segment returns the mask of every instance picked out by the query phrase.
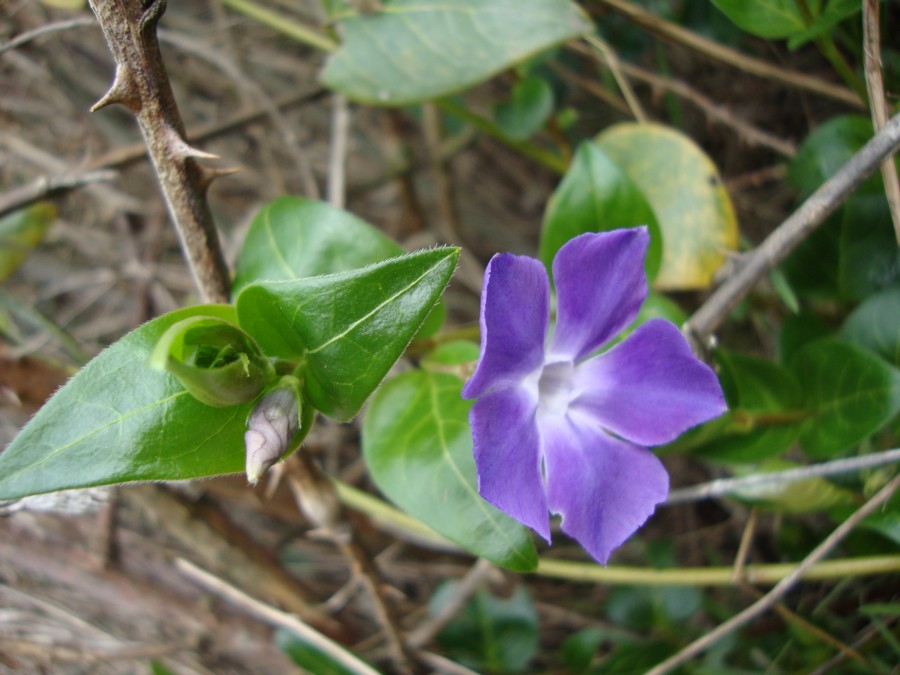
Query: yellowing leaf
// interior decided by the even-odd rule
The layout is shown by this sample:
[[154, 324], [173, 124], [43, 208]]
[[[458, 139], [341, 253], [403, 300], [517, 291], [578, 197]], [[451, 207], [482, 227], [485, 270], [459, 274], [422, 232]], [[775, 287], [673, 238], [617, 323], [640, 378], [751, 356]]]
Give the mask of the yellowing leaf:
[[739, 232], [732, 203], [722, 184], [715, 165], [693, 141], [678, 131], [658, 124], [623, 123], [613, 126], [598, 136], [595, 142], [642, 191], [657, 217], [664, 244], [661, 267], [653, 285], [657, 290], [696, 290], [708, 288], [728, 253], [737, 248]]

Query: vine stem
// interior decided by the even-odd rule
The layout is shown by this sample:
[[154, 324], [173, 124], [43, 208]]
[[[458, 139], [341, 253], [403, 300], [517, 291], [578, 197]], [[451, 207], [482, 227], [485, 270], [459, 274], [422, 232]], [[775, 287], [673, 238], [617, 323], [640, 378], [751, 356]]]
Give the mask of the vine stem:
[[698, 351], [704, 351], [709, 337], [731, 310], [763, 276], [778, 264], [800, 243], [821, 225], [827, 217], [841, 205], [883, 162], [900, 148], [900, 113], [893, 118], [845, 164], [778, 227], [749, 255], [737, 272], [718, 288], [691, 317], [683, 329]]
[[192, 147], [187, 143], [185, 130], [160, 53], [156, 30], [167, 0], [90, 0], [90, 5], [101, 27], [116, 64], [115, 78], [108, 92], [92, 107], [92, 112], [113, 104], [123, 105], [135, 115], [163, 192], [170, 216], [176, 228], [195, 283], [204, 302], [228, 303], [230, 291], [230, 278], [206, 196], [206, 190], [213, 179], [231, 171], [201, 167], [196, 159], [216, 157]]
[[722, 638], [732, 633], [772, 608], [809, 570], [813, 566], [824, 558], [867, 516], [873, 512], [890, 498], [900, 485], [900, 476], [897, 476], [851, 516], [840, 525], [824, 540], [787, 576], [778, 583], [764, 596], [741, 612], [648, 671], [646, 675], [662, 675], [685, 663], [701, 653]]

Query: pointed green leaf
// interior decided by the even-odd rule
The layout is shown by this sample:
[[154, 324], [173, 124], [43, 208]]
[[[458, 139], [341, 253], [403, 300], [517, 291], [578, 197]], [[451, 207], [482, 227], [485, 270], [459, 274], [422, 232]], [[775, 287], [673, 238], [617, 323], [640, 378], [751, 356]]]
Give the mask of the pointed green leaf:
[[155, 344], [170, 326], [194, 316], [211, 316], [234, 322], [236, 317], [233, 307], [209, 305], [176, 311], [148, 322], [103, 351], [54, 394], [0, 456], [0, 500], [56, 490], [130, 481], [186, 479], [242, 471], [244, 463], [243, 432], [251, 403], [227, 408], [215, 408], [202, 404], [189, 394], [173, 375], [151, 369], [146, 363]]
[[231, 322], [214, 317], [198, 316], [182, 320], [170, 327], [159, 340], [148, 360], [148, 365], [158, 370], [171, 372], [194, 397], [207, 405], [221, 408], [253, 401], [275, 377], [275, 369], [249, 335]]
[[552, 261], [558, 250], [569, 240], [584, 233], [647, 225], [651, 235], [651, 242], [645, 263], [648, 278], [654, 278], [659, 269], [663, 245], [661, 233], [653, 210], [641, 190], [596, 144], [587, 142], [580, 145], [565, 176], [553, 194], [548, 204], [541, 233], [539, 254], [547, 269], [551, 270]]
[[[741, 500], [754, 504], [763, 509], [783, 513], [807, 513], [829, 509], [836, 506], [856, 503], [856, 498], [852, 491], [838, 486], [821, 477], [814, 477], [787, 483], [761, 484], [743, 488], [735, 492], [734, 496]], [[743, 471], [738, 470], [735, 475], [755, 474], [771, 471], [780, 471], [796, 467], [794, 463], [778, 460], [773, 460]]]
[[237, 308], [240, 325], [251, 333], [267, 354], [304, 363], [307, 395], [314, 406], [326, 415], [343, 420], [353, 417], [401, 355], [443, 292], [456, 266], [459, 249], [448, 247], [412, 253], [358, 270], [288, 281], [263, 281], [246, 286], [237, 297]]
[[888, 423], [900, 409], [900, 371], [868, 352], [838, 340], [824, 339], [809, 344], [800, 349], [791, 360], [789, 367], [804, 389], [805, 403], [811, 414], [802, 431], [800, 441], [807, 454], [818, 459], [829, 458], [853, 446]]
[[662, 234], [663, 251], [661, 265], [653, 286], [659, 290], [694, 290], [708, 288], [728, 253], [737, 249], [739, 232], [733, 206], [713, 162], [691, 139], [676, 130], [657, 124], [622, 123], [615, 125], [597, 137], [596, 142], [611, 160], [637, 185], [652, 208]]
[[478, 495], [476, 473], [468, 415], [472, 402], [461, 398], [462, 380], [451, 375], [416, 371], [403, 374], [389, 381], [373, 396], [366, 413], [363, 429], [363, 450], [371, 475], [381, 491], [399, 506], [434, 530], [475, 554], [506, 568], [518, 571], [530, 571], [536, 569], [537, 557], [528, 529], [495, 508]]
[[350, 270], [404, 254], [402, 248], [375, 228], [346, 211], [334, 207], [326, 203], [303, 198], [286, 196], [277, 198], [261, 209], [251, 224], [236, 264], [233, 298], [245, 286], [255, 281], [268, 280], [289, 280]]
[[829, 0], [824, 8], [814, 19], [807, 29], [799, 33], [791, 35], [788, 44], [789, 49], [794, 50], [811, 40], [818, 38], [828, 32], [838, 24], [848, 18], [860, 12], [863, 4], [858, 0]]
[[895, 287], [869, 298], [848, 317], [842, 328], [842, 335], [850, 342], [878, 354], [894, 365], [900, 368], [900, 288]]
[[384, 105], [403, 105], [444, 96], [479, 83], [533, 55], [591, 30], [591, 24], [576, 4], [567, 0], [446, 0], [437, 3], [430, 0], [393, 0], [376, 13], [351, 15], [337, 22], [344, 43], [329, 59], [322, 77], [324, 85], [359, 102]]

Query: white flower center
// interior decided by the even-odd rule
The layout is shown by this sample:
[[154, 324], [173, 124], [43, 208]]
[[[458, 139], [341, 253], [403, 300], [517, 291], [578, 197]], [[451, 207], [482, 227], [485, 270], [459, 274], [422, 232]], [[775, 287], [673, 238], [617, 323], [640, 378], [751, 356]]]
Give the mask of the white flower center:
[[546, 414], [561, 416], [565, 415], [571, 402], [574, 397], [573, 384], [574, 365], [570, 360], [545, 364], [542, 369], [538, 381], [538, 404], [541, 411]]

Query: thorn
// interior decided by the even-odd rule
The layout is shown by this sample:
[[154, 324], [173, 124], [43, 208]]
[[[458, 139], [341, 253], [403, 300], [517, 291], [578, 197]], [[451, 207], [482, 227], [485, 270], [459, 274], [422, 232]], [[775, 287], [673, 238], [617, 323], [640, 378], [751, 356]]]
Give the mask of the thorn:
[[221, 159], [218, 155], [206, 152], [194, 147], [187, 143], [177, 131], [171, 127], [166, 127], [165, 134], [168, 148], [172, 156], [183, 159], [191, 158], [204, 159]]
[[206, 191], [214, 180], [220, 177], [236, 174], [244, 169], [241, 167], [210, 167], [198, 166], [199, 178], [199, 185], [202, 190]]
[[113, 84], [104, 96], [91, 107], [89, 111], [94, 112], [110, 105], [119, 104], [125, 107], [135, 114], [141, 110], [141, 103], [139, 95], [130, 71], [120, 66], [117, 66]]

